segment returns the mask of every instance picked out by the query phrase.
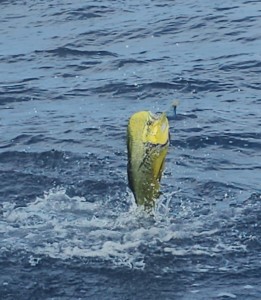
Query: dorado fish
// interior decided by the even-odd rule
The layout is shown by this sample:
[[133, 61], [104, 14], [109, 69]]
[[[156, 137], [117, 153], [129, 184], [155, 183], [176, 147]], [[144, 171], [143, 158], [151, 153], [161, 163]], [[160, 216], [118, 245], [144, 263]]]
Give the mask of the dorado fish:
[[128, 178], [129, 186], [134, 195], [137, 205], [143, 205], [147, 209], [151, 209], [154, 205], [156, 200], [159, 196], [160, 182], [164, 168], [165, 158], [168, 150], [169, 142], [169, 124], [165, 113], [160, 113], [154, 114], [148, 111], [143, 111], [133, 114], [129, 120], [127, 132], [128, 165]]

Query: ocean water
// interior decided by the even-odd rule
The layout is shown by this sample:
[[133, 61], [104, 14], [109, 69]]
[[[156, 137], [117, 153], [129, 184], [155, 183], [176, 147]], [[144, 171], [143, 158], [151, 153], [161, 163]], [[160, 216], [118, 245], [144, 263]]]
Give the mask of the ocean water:
[[[79, 1], [39, 0], [9, 1], [0, 1], [0, 211], [0, 299], [207, 299], [261, 299], [261, 99], [261, 2], [244, 0], [210, 1], [151, 0], [137, 1]], [[171, 142], [162, 183], [162, 193], [152, 216], [137, 207], [127, 186], [126, 127], [130, 115], [138, 110], [167, 111], [170, 124]], [[172, 101], [179, 99], [176, 118], [171, 109]]]

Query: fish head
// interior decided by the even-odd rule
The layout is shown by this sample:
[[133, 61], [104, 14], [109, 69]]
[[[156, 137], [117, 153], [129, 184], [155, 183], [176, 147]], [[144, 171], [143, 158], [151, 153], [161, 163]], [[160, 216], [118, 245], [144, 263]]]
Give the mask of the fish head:
[[128, 128], [128, 139], [134, 142], [138, 143], [156, 145], [164, 145], [168, 143], [169, 139], [169, 125], [167, 117], [165, 113], [157, 113], [155, 114], [149, 111], [141, 111], [132, 115], [129, 121]]
[[142, 139], [143, 143], [147, 144], [158, 145], [164, 145], [168, 143], [169, 139], [169, 127], [168, 120], [165, 113], [160, 113], [154, 114], [149, 111], [148, 110], [147, 114], [142, 135]]

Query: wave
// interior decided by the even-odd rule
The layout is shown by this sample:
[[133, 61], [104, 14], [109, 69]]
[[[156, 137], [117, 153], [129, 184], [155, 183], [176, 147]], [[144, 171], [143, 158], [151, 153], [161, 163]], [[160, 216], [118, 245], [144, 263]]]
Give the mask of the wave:
[[[187, 148], [196, 149], [204, 148], [212, 146], [220, 147], [224, 149], [243, 149], [260, 150], [261, 148], [260, 137], [260, 133], [239, 133], [241, 134], [234, 133], [230, 133], [226, 135], [215, 134], [203, 135], [197, 135], [199, 136], [193, 135], [192, 137], [188, 137], [184, 140], [180, 139], [180, 140], [175, 139], [171, 140], [171, 145], [185, 149]], [[190, 132], [196, 132], [191, 130]]]
[[68, 56], [76, 56], [93, 57], [91, 58], [100, 57], [108, 57], [106, 56], [113, 57], [117, 57], [117, 54], [107, 51], [103, 50], [97, 51], [91, 51], [75, 49], [64, 46], [65, 47], [59, 47], [55, 49], [42, 51], [44, 50], [38, 50], [34, 52], [37, 54], [52, 54], [52, 55], [61, 57]]

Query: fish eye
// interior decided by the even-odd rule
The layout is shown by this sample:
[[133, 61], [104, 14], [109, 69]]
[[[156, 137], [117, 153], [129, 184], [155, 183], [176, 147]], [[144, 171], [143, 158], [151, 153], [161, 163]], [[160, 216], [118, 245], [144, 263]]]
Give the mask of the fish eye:
[[153, 122], [150, 120], [148, 120], [147, 123], [148, 126], [152, 125]]

